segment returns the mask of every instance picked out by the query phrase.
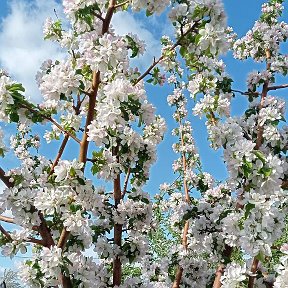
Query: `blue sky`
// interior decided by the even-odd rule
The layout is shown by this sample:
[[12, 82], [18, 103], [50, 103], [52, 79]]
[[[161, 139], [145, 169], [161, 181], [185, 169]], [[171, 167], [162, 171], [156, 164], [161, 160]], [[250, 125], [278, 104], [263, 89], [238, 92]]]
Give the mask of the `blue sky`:
[[[61, 17], [61, 7], [52, 0], [34, 0], [38, 3], [33, 9], [23, 5], [35, 2], [33, 0], [0, 0], [0, 65], [6, 69], [19, 80], [27, 84], [34, 100], [39, 101], [39, 95], [32, 80], [42, 61], [51, 57], [62, 56], [62, 52], [54, 45], [48, 42], [44, 43], [41, 39], [41, 25], [47, 16], [55, 17], [52, 9], [56, 8], [57, 12]], [[166, 87], [161, 88], [151, 86], [147, 88], [149, 100], [157, 107], [157, 112], [167, 119], [168, 129], [165, 139], [159, 147], [158, 160], [152, 169], [150, 180], [145, 189], [153, 194], [157, 193], [159, 185], [164, 182], [172, 182], [174, 178], [171, 167], [173, 161], [176, 157], [172, 151], [171, 146], [175, 140], [170, 133], [175, 124], [172, 118], [172, 109], [167, 105], [166, 98], [172, 90]], [[125, 17], [118, 17], [114, 22], [119, 33], [128, 32], [129, 28], [133, 32], [137, 32], [148, 41], [150, 51], [140, 63], [142, 70], [147, 66], [154, 55], [159, 55], [158, 45], [159, 33], [163, 30], [169, 33], [170, 31], [162, 17], [151, 17], [148, 22], [140, 14], [135, 17], [126, 14]], [[228, 22], [239, 36], [243, 36], [248, 29], [252, 27], [260, 12], [261, 5], [267, 1], [255, 0], [224, 0], [225, 7], [228, 15]], [[200, 120], [192, 116], [191, 119], [195, 138], [203, 164], [204, 170], [214, 175], [219, 180], [226, 178], [226, 170], [221, 158], [221, 152], [216, 152], [209, 148], [207, 141], [207, 135], [204, 123], [206, 119]], [[229, 73], [234, 79], [233, 89], [246, 90], [245, 84], [247, 73], [256, 68], [251, 61], [240, 62], [234, 60], [229, 53], [224, 58]], [[232, 113], [240, 115], [248, 104], [245, 96], [239, 96], [233, 102]], [[52, 151], [58, 147], [60, 143], [53, 143], [49, 147], [45, 144], [41, 150], [48, 157], [54, 158]], [[0, 167], [12, 168], [17, 162], [11, 156], [8, 160], [0, 160]], [[78, 148], [70, 143], [70, 151], [66, 151], [63, 158], [71, 158], [71, 150], [73, 154], [72, 158], [77, 158]], [[0, 265], [7, 268], [12, 262], [0, 257]], [[6, 127], [8, 136], [13, 130]], [[46, 130], [41, 127], [40, 132]], [[286, 18], [287, 22], [287, 11], [285, 11]]]

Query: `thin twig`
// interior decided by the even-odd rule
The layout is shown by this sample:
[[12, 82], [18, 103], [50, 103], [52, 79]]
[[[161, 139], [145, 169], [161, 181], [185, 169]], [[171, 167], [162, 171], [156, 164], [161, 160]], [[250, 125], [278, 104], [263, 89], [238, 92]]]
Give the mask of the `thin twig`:
[[94, 16], [102, 21], [104, 21], [104, 17], [103, 19], [102, 15], [98, 14], [100, 13], [92, 12], [92, 16], [93, 14]]
[[[89, 96], [90, 97], [91, 96], [91, 92], [90, 92], [80, 89], [80, 92], [83, 94], [85, 94], [85, 96]], [[85, 97], [80, 101], [84, 102], [82, 101], [86, 98]]]
[[51, 169], [48, 175], [48, 177], [52, 175], [54, 173], [54, 169], [57, 165], [62, 155], [67, 144], [69, 139], [69, 135], [66, 134], [60, 147], [57, 155], [56, 158], [53, 163], [51, 167]]
[[271, 86], [267, 88], [268, 91], [281, 89], [288, 88], [288, 84], [282, 84], [284, 85]]
[[252, 275], [249, 276], [248, 288], [253, 288], [254, 286], [255, 277], [256, 277], [255, 275], [258, 269], [259, 260], [255, 257], [254, 257], [252, 265], [251, 270]]
[[45, 241], [44, 241], [40, 239], [30, 238], [30, 237], [24, 242], [29, 242], [35, 244], [43, 246], [45, 246]]
[[121, 198], [124, 199], [125, 195], [127, 191], [128, 184], [131, 171], [130, 166], [128, 169], [124, 183], [124, 185]]
[[[149, 66], [145, 72], [140, 76], [138, 78], [134, 84], [135, 85], [138, 83], [148, 75], [149, 75], [150, 71], [161, 61], [165, 58], [165, 55], [163, 55], [159, 57], [158, 60], [155, 60], [155, 57], [153, 63]], [[195, 21], [192, 26], [184, 33], [181, 36], [178, 40], [168, 51], [172, 51], [181, 44], [182, 41], [184, 37], [188, 35], [190, 33], [198, 26], [199, 22], [200, 21]]]
[[217, 269], [216, 273], [215, 274], [215, 278], [213, 286], [213, 288], [220, 288], [222, 284], [221, 283], [221, 276], [223, 275], [225, 266], [222, 264], [220, 264]]
[[12, 182], [9, 181], [10, 177], [6, 176], [5, 172], [0, 166], [0, 178], [5, 185], [9, 188], [12, 188], [14, 186]]
[[12, 241], [13, 240], [10, 234], [4, 229], [2, 225], [0, 225], [0, 233], [1, 231], [3, 235], [10, 241]]
[[[184, 152], [182, 152], [182, 160], [183, 172], [184, 176], [183, 177], [183, 185], [185, 197], [185, 200], [189, 205], [191, 201], [190, 197], [186, 177], [187, 163], [186, 156]], [[179, 288], [180, 286], [181, 281], [183, 272], [183, 268], [179, 264], [176, 273], [174, 282], [172, 288]], [[185, 250], [187, 250], [188, 244], [188, 238], [187, 238], [189, 227], [189, 222], [187, 219], [183, 230], [182, 240], [182, 244]], [[184, 143], [183, 129], [181, 129], [180, 139], [181, 141], [182, 148], [184, 148], [185, 142]]]
[[[255, 150], [258, 150], [262, 144], [263, 137], [264, 127], [260, 125], [258, 125], [258, 130], [256, 142]], [[267, 95], [268, 91], [269, 80], [268, 80], [264, 83], [261, 95], [261, 100], [259, 106], [259, 110], [261, 110], [264, 104], [265, 99]], [[271, 53], [269, 49], [266, 49], [266, 58], [268, 61], [271, 57]], [[267, 71], [269, 71], [271, 66], [271, 62], [267, 61], [266, 68]]]
[[1, 215], [0, 216], [0, 221], [2, 221], [8, 223], [14, 224], [14, 219], [12, 218]]
[[256, 92], [250, 91], [246, 91], [244, 92], [240, 90], [231, 89], [231, 92], [241, 93], [239, 94], [244, 95], [260, 95], [260, 93], [255, 91]]
[[131, 0], [126, 0], [128, 1], [125, 1], [121, 3], [114, 5], [115, 10], [116, 9], [125, 5], [131, 2]]
[[71, 137], [73, 139], [78, 143], [80, 144], [81, 143], [80, 139], [78, 139], [75, 135], [70, 132], [66, 130], [58, 123], [52, 118], [50, 117], [46, 117], [47, 121], [48, 120], [56, 126], [56, 127], [67, 135]]
[[[118, 255], [117, 254], [113, 261], [113, 286], [120, 286], [121, 284], [122, 272], [122, 264], [120, 259]], [[115, 209], [117, 209], [118, 205], [119, 205], [122, 199], [121, 186], [121, 182], [120, 173], [119, 173], [116, 178], [113, 182], [113, 189], [114, 195]], [[121, 247], [122, 241], [122, 232], [123, 225], [121, 224], [114, 224], [114, 244], [118, 246], [119, 247]], [[112, 149], [112, 156], [116, 156], [118, 164], [119, 162], [119, 146], [117, 145], [116, 147]]]
[[49, 121], [54, 124], [57, 128], [63, 132], [68, 135], [77, 142], [80, 143], [81, 141], [74, 135], [70, 132], [66, 130], [58, 123], [51, 117], [45, 115], [40, 112], [42, 111], [35, 110], [35, 109], [28, 106], [24, 104], [21, 104], [21, 107], [26, 109], [33, 113], [37, 113], [39, 114], [45, 119]]
[[[39, 239], [35, 239], [35, 238], [30, 237], [26, 240], [24, 240], [24, 242], [28, 242], [39, 245], [44, 246], [44, 241]], [[4, 236], [5, 234], [5, 236], [9, 241], [13, 241], [13, 239], [7, 230], [1, 225], [0, 226], [0, 233], [1, 231]]]

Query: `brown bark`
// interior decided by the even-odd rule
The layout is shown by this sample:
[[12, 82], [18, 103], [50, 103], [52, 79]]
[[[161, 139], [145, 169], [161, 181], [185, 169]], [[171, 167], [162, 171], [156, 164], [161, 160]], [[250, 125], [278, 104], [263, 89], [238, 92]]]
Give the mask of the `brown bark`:
[[0, 178], [2, 181], [6, 186], [6, 187], [11, 188], [14, 186], [12, 181], [11, 183], [9, 180], [11, 178], [5, 175], [5, 171], [0, 167]]
[[[183, 151], [182, 156], [183, 176], [183, 185], [185, 197], [185, 201], [189, 204], [191, 202], [188, 187], [186, 178], [187, 162], [185, 153]], [[183, 272], [183, 268], [179, 264], [176, 273], [174, 282], [172, 288], [179, 288], [180, 286], [181, 281]], [[189, 224], [188, 219], [185, 223], [183, 231], [182, 240], [182, 244], [185, 250], [187, 250], [188, 242], [186, 241], [188, 241], [187, 237], [189, 228]], [[183, 132], [181, 131], [180, 139], [182, 147], [185, 145], [184, 140]]]
[[[258, 268], [259, 261], [258, 259], [254, 257], [252, 264], [251, 271], [252, 274], [255, 274], [257, 272]], [[253, 288], [254, 286], [255, 276], [251, 275], [252, 276], [249, 276], [248, 288]]]
[[2, 221], [8, 223], [12, 223], [13, 224], [14, 223], [14, 219], [12, 218], [1, 215], [0, 216], [0, 221]]
[[[117, 255], [113, 262], [113, 286], [117, 286], [121, 285], [122, 270], [122, 266], [120, 258]], [[120, 203], [122, 198], [120, 174], [118, 174], [116, 179], [115, 179], [113, 184], [114, 186], [114, 192], [113, 190], [115, 205], [115, 209], [118, 209], [117, 208]], [[121, 247], [122, 241], [122, 231], [123, 225], [119, 224], [115, 224], [114, 227], [114, 244], [118, 246], [119, 247]], [[113, 149], [113, 156], [117, 156], [117, 161], [119, 161], [119, 157], [118, 156], [119, 150], [118, 145], [117, 147]]]
[[172, 288], [179, 288], [180, 286], [181, 281], [183, 272], [183, 268], [180, 266], [178, 266], [175, 277], [175, 280], [174, 280]]
[[220, 288], [222, 286], [221, 281], [221, 276], [223, 275], [225, 266], [222, 264], [220, 265], [219, 265], [215, 274], [215, 278], [213, 286], [213, 288]]
[[71, 281], [70, 278], [65, 276], [66, 275], [61, 274], [60, 277], [60, 281], [62, 285], [62, 288], [72, 288], [73, 286]]
[[69, 139], [69, 135], [67, 134], [66, 134], [60, 147], [57, 155], [55, 160], [54, 161], [52, 165], [48, 176], [50, 176], [54, 173], [54, 169], [57, 165], [60, 159], [61, 158], [64, 151], [64, 149], [65, 149]]

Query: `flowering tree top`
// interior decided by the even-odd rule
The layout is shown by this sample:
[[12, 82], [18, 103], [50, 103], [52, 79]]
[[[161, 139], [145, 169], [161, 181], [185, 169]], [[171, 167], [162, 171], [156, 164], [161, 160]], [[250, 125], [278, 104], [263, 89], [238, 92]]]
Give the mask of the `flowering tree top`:
[[[262, 5], [262, 14], [245, 36], [238, 39], [232, 28], [227, 27], [224, 8], [221, 0], [161, 0], [153, 1], [131, 0], [63, 0], [63, 6], [69, 25], [60, 19], [47, 19], [44, 26], [44, 38], [58, 43], [67, 53], [65, 59], [44, 61], [36, 77], [43, 101], [37, 105], [29, 101], [22, 84], [12, 79], [6, 71], [0, 70], [0, 121], [17, 127], [17, 132], [10, 140], [10, 147], [2, 140], [5, 131], [0, 130], [0, 154], [5, 161], [9, 149], [13, 150], [20, 163], [19, 167], [6, 171], [0, 168], [0, 178], [7, 187], [0, 196], [0, 221], [14, 224], [16, 229], [11, 231], [1, 224], [0, 245], [4, 256], [14, 257], [18, 252], [32, 254], [31, 259], [22, 263], [19, 274], [28, 287], [126, 287], [201, 287], [236, 287], [287, 287], [288, 260], [287, 237], [287, 127], [284, 123], [284, 100], [271, 95], [272, 91], [288, 88], [288, 84], [276, 85], [277, 75], [286, 76], [288, 69], [287, 55], [283, 54], [281, 44], [286, 42], [288, 35], [288, 24], [280, 20], [284, 0], [271, 0]], [[157, 146], [162, 140], [166, 131], [165, 119], [155, 113], [155, 108], [147, 99], [147, 84], [163, 86], [164, 82], [172, 88], [167, 103], [173, 107], [173, 117], [177, 126], [172, 132], [176, 140], [172, 147], [177, 156], [172, 168], [176, 177], [173, 183], [164, 183], [153, 201], [151, 191], [146, 192], [144, 186], [149, 179], [150, 168], [157, 158]], [[174, 28], [173, 38], [163, 35], [160, 41], [161, 56], [148, 65], [145, 71], [131, 65], [131, 58], [142, 57], [146, 45], [139, 34], [117, 35], [111, 21], [114, 15], [124, 10], [134, 13], [145, 11], [147, 17], [166, 12]], [[219, 182], [203, 169], [193, 136], [193, 123], [188, 121], [190, 113], [205, 118], [211, 148], [223, 150], [223, 158], [229, 174], [226, 180]], [[233, 90], [233, 81], [220, 57], [230, 50], [239, 61], [249, 58], [265, 65], [264, 70], [251, 72], [248, 76], [246, 91]], [[247, 96], [250, 104], [242, 116], [236, 117], [230, 114], [231, 101], [240, 94]], [[48, 143], [62, 140], [53, 160], [41, 155], [39, 148], [43, 137]], [[37, 135], [37, 127], [43, 124], [50, 128], [43, 135]], [[86, 253], [92, 248], [97, 255], [96, 259]], [[69, 150], [69, 160], [63, 158], [63, 150]], [[73, 142], [77, 148], [71, 150], [67, 142]], [[13, 217], [4, 216], [9, 208]], [[186, 106], [193, 102], [193, 112]], [[101, 187], [102, 180], [108, 184]], [[194, 197], [196, 191], [202, 196]]]

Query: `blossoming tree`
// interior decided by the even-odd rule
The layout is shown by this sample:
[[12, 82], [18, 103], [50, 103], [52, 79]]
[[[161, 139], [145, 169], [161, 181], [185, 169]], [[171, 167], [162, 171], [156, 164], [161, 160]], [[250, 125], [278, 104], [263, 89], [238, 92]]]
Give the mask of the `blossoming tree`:
[[[4, 71], [0, 71], [0, 120], [5, 123], [17, 123], [17, 134], [11, 138], [10, 145], [22, 165], [7, 172], [0, 168], [0, 178], [7, 187], [0, 196], [0, 242], [2, 254], [12, 257], [19, 251], [33, 256], [22, 264], [19, 274], [28, 287], [175, 287], [230, 287], [288, 287], [287, 200], [287, 128], [284, 124], [284, 101], [271, 95], [271, 91], [287, 88], [288, 84], [276, 85], [276, 76], [281, 74], [285, 76], [288, 70], [288, 57], [282, 53], [281, 43], [286, 41], [288, 36], [288, 24], [279, 21], [283, 8], [283, 0], [271, 0], [262, 6], [262, 16], [243, 38], [239, 39], [227, 25], [221, 0], [160, 0], [154, 1], [132, 0], [63, 0], [64, 11], [70, 22], [70, 26], [63, 25], [59, 19], [46, 21], [44, 29], [45, 38], [59, 43], [67, 52], [67, 57], [60, 61], [45, 61], [36, 77], [44, 102], [36, 106], [25, 97], [25, 89]], [[177, 141], [172, 147], [179, 157], [172, 166], [177, 177], [173, 183], [161, 185], [161, 192], [154, 198], [142, 189], [149, 178], [149, 170], [156, 158], [156, 150], [164, 135], [166, 128], [164, 119], [155, 114], [155, 108], [148, 102], [145, 89], [149, 84], [162, 85], [167, 79], [173, 91], [168, 97], [168, 104], [174, 107], [173, 117], [178, 127], [172, 131]], [[130, 66], [130, 58], [141, 57], [145, 49], [145, 43], [135, 35], [117, 36], [111, 23], [114, 14], [125, 9], [134, 14], [144, 9], [147, 16], [167, 10], [175, 31], [173, 40], [166, 36], [161, 37], [162, 53], [144, 72]], [[188, 102], [194, 103], [193, 114], [205, 118], [211, 148], [222, 149], [229, 176], [227, 180], [219, 183], [204, 171], [193, 138], [192, 124], [187, 120], [190, 113], [186, 107]], [[265, 65], [263, 71], [252, 72], [247, 79], [247, 91], [233, 91], [233, 80], [225, 71], [225, 63], [219, 58], [230, 49], [234, 54], [234, 58], [241, 60], [248, 58]], [[40, 137], [35, 134], [38, 125], [51, 123], [51, 129], [43, 135], [47, 142], [61, 141], [59, 151], [55, 151], [55, 159], [50, 160], [39, 154]], [[231, 117], [230, 100], [240, 94], [247, 95], [250, 105], [241, 117]], [[70, 152], [72, 161], [61, 157], [69, 141], [73, 141], [78, 148]], [[8, 149], [0, 130], [0, 154], [4, 159]], [[97, 259], [87, 256], [86, 249], [95, 249]], [[14, 232], [5, 228], [5, 222], [15, 225]], [[3, 216], [7, 208], [11, 210], [13, 217]], [[99, 186], [97, 178], [105, 180], [107, 185]], [[200, 191], [201, 197], [193, 197], [193, 191]]]

